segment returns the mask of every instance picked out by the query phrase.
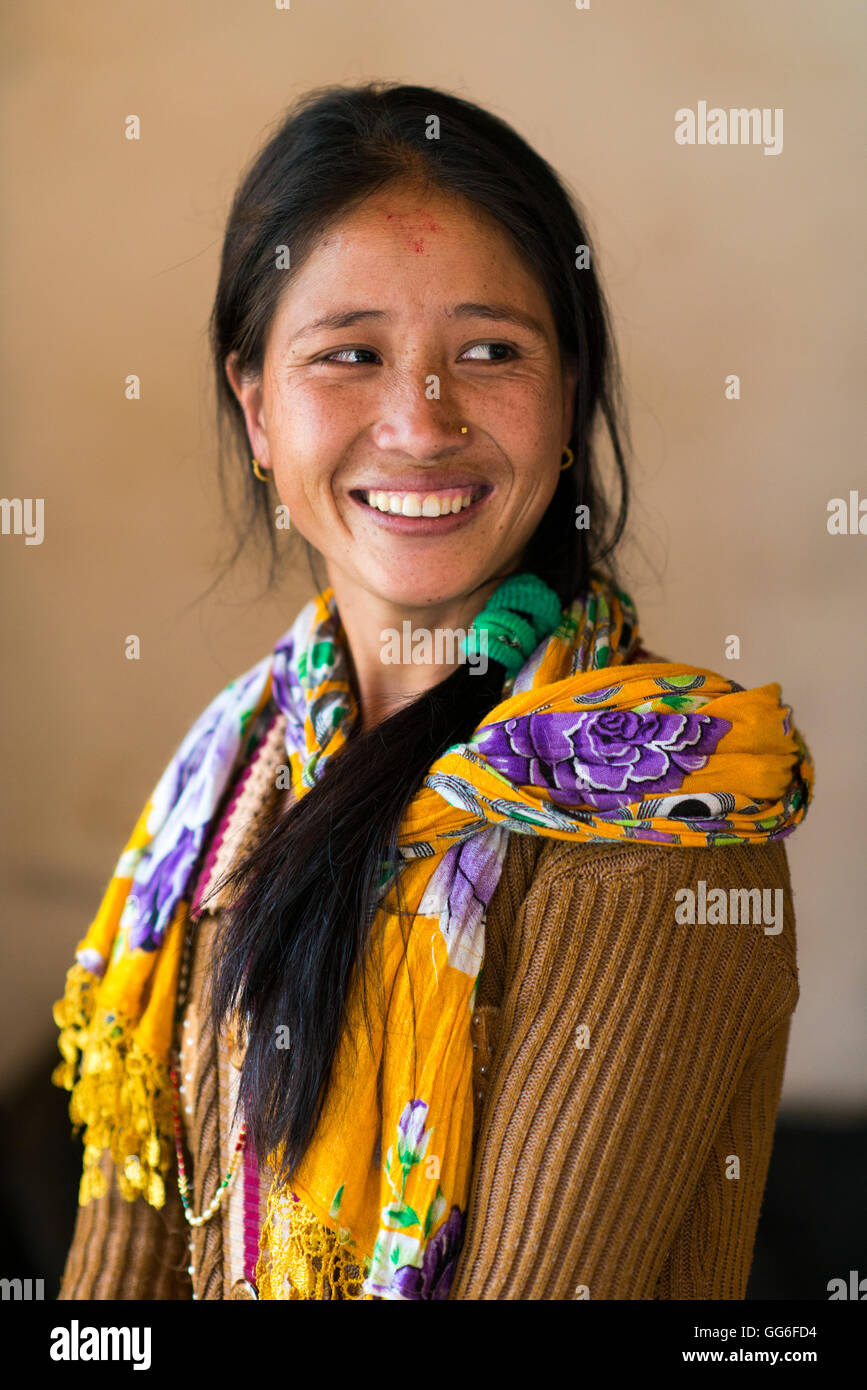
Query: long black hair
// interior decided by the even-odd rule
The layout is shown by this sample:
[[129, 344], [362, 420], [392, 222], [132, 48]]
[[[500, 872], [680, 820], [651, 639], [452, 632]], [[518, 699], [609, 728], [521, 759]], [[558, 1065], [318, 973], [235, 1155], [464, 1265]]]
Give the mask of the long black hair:
[[[577, 357], [571, 468], [561, 472], [557, 489], [522, 557], [520, 568], [546, 581], [566, 607], [586, 587], [592, 567], [606, 565], [625, 524], [628, 490], [622, 441], [620, 378], [609, 318], [583, 216], [551, 167], [506, 122], [456, 95], [420, 86], [373, 83], [309, 91], [283, 118], [240, 183], [229, 216], [210, 328], [223, 445], [228, 427], [234, 468], [250, 490], [235, 554], [261, 525], [275, 568], [275, 539], [267, 490], [252, 479], [244, 414], [224, 374], [230, 352], [246, 374], [262, 371], [267, 334], [280, 294], [313, 249], [324, 229], [391, 182], [407, 180], [463, 197], [495, 218], [547, 295], [562, 355]], [[231, 877], [238, 896], [223, 916], [215, 957], [211, 1004], [216, 1027], [234, 1014], [246, 1030], [247, 1048], [238, 1090], [250, 1140], [259, 1155], [282, 1149], [281, 1178], [290, 1179], [314, 1134], [328, 1087], [350, 983], [368, 956], [372, 908], [386, 870], [398, 864], [397, 832], [406, 807], [433, 761], [452, 743], [466, 738], [501, 697], [505, 668], [491, 658], [484, 676], [462, 662], [449, 676], [367, 732], [354, 731], [313, 788], [273, 823]], [[601, 415], [611, 443], [620, 490], [616, 515], [597, 479], [592, 435]], [[292, 270], [275, 273], [275, 247], [291, 246]], [[575, 527], [578, 504], [589, 507], [590, 528]], [[289, 1048], [275, 1046], [278, 1028], [288, 1029]], [[366, 988], [363, 1013], [370, 1036]], [[438, 138], [429, 138], [436, 117]]]

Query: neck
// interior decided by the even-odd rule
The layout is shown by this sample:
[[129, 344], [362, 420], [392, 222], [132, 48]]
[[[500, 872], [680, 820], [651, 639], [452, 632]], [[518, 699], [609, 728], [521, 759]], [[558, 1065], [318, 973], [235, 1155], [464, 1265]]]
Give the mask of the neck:
[[502, 581], [501, 575], [472, 593], [437, 603], [414, 606], [398, 605], [358, 587], [336, 574], [329, 576], [349, 651], [352, 678], [359, 707], [359, 729], [366, 732], [446, 678], [459, 663], [457, 640], [467, 632], [473, 620]]

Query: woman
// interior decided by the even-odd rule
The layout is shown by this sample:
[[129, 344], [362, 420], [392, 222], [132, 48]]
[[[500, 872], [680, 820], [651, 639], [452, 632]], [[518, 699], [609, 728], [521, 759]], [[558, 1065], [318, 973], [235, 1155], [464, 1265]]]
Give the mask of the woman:
[[[504, 1299], [744, 1297], [797, 986], [794, 921], [783, 839], [805, 814], [813, 769], [776, 684], [750, 691], [708, 670], [664, 661], [641, 649], [634, 607], [603, 568], [624, 524], [626, 478], [616, 422], [614, 353], [588, 236], [552, 169], [502, 122], [463, 100], [428, 88], [376, 85], [311, 93], [273, 134], [239, 188], [229, 219], [211, 330], [218, 387], [270, 545], [288, 520], [323, 559], [327, 581], [268, 657], [220, 694], [191, 729], [142, 814], [55, 1009], [73, 1120], [86, 1130], [81, 1205], [61, 1298]], [[600, 414], [612, 441], [624, 498], [610, 529], [595, 472], [591, 435]]]

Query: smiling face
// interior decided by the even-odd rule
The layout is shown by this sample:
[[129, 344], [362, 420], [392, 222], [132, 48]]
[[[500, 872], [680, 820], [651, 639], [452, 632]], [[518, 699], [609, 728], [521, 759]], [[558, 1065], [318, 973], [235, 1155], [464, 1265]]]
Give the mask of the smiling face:
[[571, 432], [575, 368], [561, 363], [554, 322], [546, 296], [498, 225], [462, 198], [391, 184], [331, 227], [286, 287], [270, 326], [261, 380], [242, 380], [230, 358], [226, 371], [245, 412], [249, 438], [261, 466], [272, 469], [280, 501], [289, 508], [292, 526], [322, 554], [337, 600], [348, 585], [404, 610], [468, 601], [487, 585], [483, 600], [518, 563], [557, 486], [560, 459]]

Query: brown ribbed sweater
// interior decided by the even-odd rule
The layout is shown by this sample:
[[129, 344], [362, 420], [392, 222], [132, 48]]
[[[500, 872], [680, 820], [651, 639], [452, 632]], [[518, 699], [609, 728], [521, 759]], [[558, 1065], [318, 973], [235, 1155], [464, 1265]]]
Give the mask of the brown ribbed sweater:
[[[708, 848], [575, 844], [514, 834], [488, 915], [485, 960], [474, 1019], [475, 1151], [466, 1234], [450, 1295], [451, 1299], [741, 1299], [745, 1294], [782, 1082], [791, 1015], [798, 998], [794, 912], [783, 844]], [[191, 1299], [186, 1225], [175, 1186], [168, 1182], [165, 1209], [123, 1201], [113, 1180], [106, 1195], [80, 1209], [59, 1296], [63, 1299]], [[188, 1012], [197, 1046], [195, 1084], [187, 1087], [187, 1141], [193, 1172], [194, 1210], [202, 1210], [216, 1189], [229, 1136], [225, 1089], [227, 1056], [206, 1026], [200, 998], [220, 902], [212, 899], [213, 913], [200, 918]], [[783, 931], [768, 936], [761, 925], [676, 925], [676, 891], [701, 881], [711, 887], [783, 889]], [[251, 1296], [228, 1272], [228, 1218], [218, 1217], [195, 1234], [195, 1297], [229, 1299]], [[264, 804], [247, 806], [247, 828], [255, 829]]]

